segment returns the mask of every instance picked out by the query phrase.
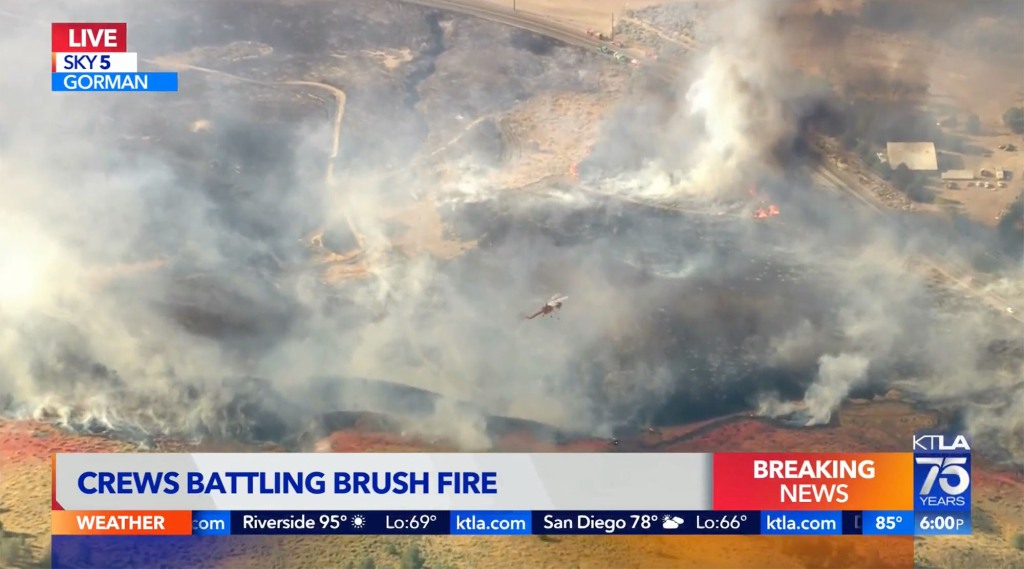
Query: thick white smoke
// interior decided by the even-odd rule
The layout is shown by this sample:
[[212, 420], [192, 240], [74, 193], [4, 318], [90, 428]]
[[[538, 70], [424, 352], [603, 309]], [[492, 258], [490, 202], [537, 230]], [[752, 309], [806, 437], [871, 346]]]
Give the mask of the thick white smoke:
[[781, 46], [773, 28], [773, 12], [780, 7], [775, 3], [733, 2], [709, 21], [712, 43], [706, 53], [697, 59], [699, 73], [687, 89], [685, 97], [687, 113], [699, 121], [701, 132], [697, 135], [683, 189], [696, 193], [733, 191], [750, 177], [750, 166], [765, 163], [772, 143], [793, 135], [794, 124], [786, 118], [783, 106], [786, 88], [783, 84], [785, 73]]
[[[652, 156], [640, 171], [617, 177], [612, 184], [597, 182], [606, 191], [623, 196], [662, 201], [684, 198], [697, 205], [746, 192], [751, 180], [763, 174], [774, 144], [794, 136], [795, 126], [784, 105], [790, 98], [803, 94], [787, 83], [790, 73], [775, 22], [776, 13], [785, 8], [785, 3], [729, 2], [718, 7], [703, 25], [702, 34], [703, 51], [696, 55], [675, 86], [677, 103], [655, 132], [639, 132], [643, 127], [635, 127], [637, 141], [652, 146]], [[614, 146], [613, 154], [628, 154], [631, 150]]]

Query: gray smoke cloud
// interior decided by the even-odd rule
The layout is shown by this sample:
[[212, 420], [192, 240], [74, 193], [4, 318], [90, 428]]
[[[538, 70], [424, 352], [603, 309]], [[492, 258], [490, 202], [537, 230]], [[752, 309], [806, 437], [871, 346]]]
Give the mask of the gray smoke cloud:
[[[667, 422], [758, 405], [766, 415], [797, 415], [803, 425], [823, 424], [854, 392], [897, 387], [930, 404], [954, 406], [976, 432], [992, 433], [1019, 459], [1020, 354], [992, 355], [994, 345], [1019, 340], [1019, 330], [979, 307], [940, 293], [902, 260], [908, 253], [966, 249], [952, 232], [899, 219], [862, 216], [813, 186], [797, 156], [777, 155], [797, 138], [805, 100], [821, 94], [791, 79], [774, 3], [732, 3], [709, 22], [708, 49], [676, 83], [626, 103], [601, 125], [603, 134], [582, 170], [585, 193], [548, 184], [541, 195], [499, 187], [502, 156], [518, 148], [501, 129], [501, 115], [542, 88], [594, 93], [602, 64], [590, 54], [471, 20], [400, 4], [252, 8], [227, 2], [206, 8], [174, 4], [138, 11], [112, 3], [60, 8], [22, 7], [29, 20], [1, 19], [0, 56], [9, 73], [0, 79], [0, 166], [6, 191], [0, 193], [0, 390], [9, 414], [30, 414], [82, 428], [273, 440], [304, 430], [313, 418], [339, 410], [388, 412], [405, 431], [453, 440], [467, 450], [489, 448], [488, 415], [510, 416], [603, 436], [623, 425]], [[258, 80], [324, 81], [344, 88], [347, 96], [338, 157], [330, 162], [334, 105], [324, 89], [247, 84], [183, 69], [180, 95], [50, 94], [46, 69], [23, 54], [45, 53], [50, 21], [97, 20], [128, 21], [131, 47], [145, 57], [212, 68]], [[784, 212], [769, 224], [751, 221], [748, 187], [756, 182]], [[557, 292], [571, 297], [555, 319], [522, 320]], [[685, 203], [690, 213], [660, 213], [626, 200]], [[490, 71], [493, 60], [508, 66], [500, 78]]]

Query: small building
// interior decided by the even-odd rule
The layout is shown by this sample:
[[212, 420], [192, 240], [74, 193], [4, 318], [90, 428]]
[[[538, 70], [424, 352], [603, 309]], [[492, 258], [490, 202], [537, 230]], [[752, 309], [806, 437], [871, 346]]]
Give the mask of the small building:
[[888, 162], [892, 168], [896, 168], [903, 163], [909, 169], [915, 171], [938, 171], [937, 153], [933, 142], [887, 142], [887, 149]]
[[1002, 169], [997, 169], [995, 173], [995, 176], [997, 180], [1004, 180], [1006, 177], [1005, 171]]
[[949, 170], [941, 174], [941, 179], [948, 181], [967, 181], [974, 180], [975, 176], [973, 170]]

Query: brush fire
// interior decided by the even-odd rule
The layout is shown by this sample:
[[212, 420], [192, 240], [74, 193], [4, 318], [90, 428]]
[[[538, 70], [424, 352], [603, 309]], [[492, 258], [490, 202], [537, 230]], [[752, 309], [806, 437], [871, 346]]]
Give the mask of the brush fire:
[[774, 217], [779, 215], [780, 211], [777, 205], [767, 203], [767, 200], [759, 194], [756, 185], [750, 187], [749, 194], [755, 199], [759, 199], [762, 205], [754, 213], [754, 219], [764, 219]]

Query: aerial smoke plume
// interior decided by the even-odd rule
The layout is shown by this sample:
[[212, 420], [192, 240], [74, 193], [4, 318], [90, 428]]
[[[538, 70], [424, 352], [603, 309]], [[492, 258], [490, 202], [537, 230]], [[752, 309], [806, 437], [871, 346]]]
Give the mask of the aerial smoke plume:
[[[617, 426], [676, 421], [761, 405], [767, 414], [797, 414], [801, 424], [823, 424], [854, 392], [897, 387], [931, 403], [958, 402], [970, 426], [1000, 434], [1013, 455], [1020, 447], [1005, 393], [1021, 394], [1019, 354], [992, 361], [991, 346], [1016, 332], [974, 305], [938, 309], [935, 290], [901, 261], [905, 253], [957, 245], [952, 234], [854, 213], [810, 183], [799, 156], [778, 156], [799, 134], [803, 100], [814, 93], [787, 79], [784, 39], [761, 2], [727, 7], [728, 32], [710, 38], [707, 53], [670, 91], [632, 104], [605, 124], [609, 136], [594, 148], [587, 185], [610, 196], [567, 200], [511, 193], [475, 184], [473, 174], [454, 181], [469, 189], [426, 208], [437, 181], [420, 170], [430, 129], [451, 130], [452, 117], [500, 113], [539, 87], [599, 62], [574, 48], [526, 49], [510, 38], [502, 57], [522, 75], [513, 86], [479, 84], [467, 55], [506, 32], [472, 20], [445, 18], [406, 6], [368, 2], [337, 11], [319, 4], [295, 9], [218, 4], [183, 44], [173, 32], [193, 5], [140, 14], [110, 9], [109, 20], [128, 21], [133, 50], [243, 75], [344, 84], [348, 99], [333, 179], [324, 180], [332, 134], [323, 109], [267, 124], [274, 114], [304, 98], [280, 86], [252, 86], [184, 70], [178, 96], [49, 95], [47, 70], [28, 64], [22, 53], [45, 53], [48, 24], [1, 20], [0, 55], [11, 72], [0, 78], [0, 162], [7, 189], [0, 195], [0, 391], [9, 414], [32, 414], [86, 428], [278, 441], [307, 427], [312, 418], [338, 410], [386, 410], [408, 431], [452, 439], [465, 448], [488, 448], [485, 416], [508, 415], [593, 434], [610, 434]], [[207, 36], [264, 54], [263, 59], [205, 60], [191, 50]], [[782, 210], [779, 224], [752, 221], [737, 199], [772, 199]], [[696, 214], [663, 213], [623, 202], [622, 198], [692, 200]], [[424, 49], [385, 80], [375, 49]], [[556, 319], [525, 321], [520, 318], [559, 291], [571, 297]], [[36, 15], [41, 22], [96, 19], [94, 11]], [[348, 50], [350, 67], [338, 73], [329, 50]], [[321, 33], [325, 20], [366, 35]], [[293, 65], [294, 53], [314, 54], [308, 68]], [[389, 387], [392, 382], [440, 395]], [[470, 163], [471, 173], [494, 166]], [[581, 78], [571, 88], [592, 88]]]
[[[670, 200], [682, 197], [691, 200], [704, 201], [745, 194], [749, 186], [775, 166], [775, 151], [798, 138], [803, 100], [824, 94], [801, 79], [787, 63], [777, 17], [787, 9], [785, 2], [729, 2], [717, 9], [703, 25], [700, 41], [705, 50], [692, 58], [691, 65], [671, 88], [669, 109], [658, 113], [645, 113], [629, 106], [605, 129], [612, 132], [629, 129], [636, 151], [616, 144], [622, 137], [610, 137], [597, 148], [597, 156], [617, 156], [638, 154], [636, 161], [645, 164], [639, 181], [630, 173], [615, 179], [611, 190], [649, 199]], [[664, 92], [654, 98], [664, 98]]]
[[698, 120], [701, 129], [694, 138], [697, 142], [691, 154], [691, 163], [682, 184], [684, 190], [703, 192], [742, 187], [749, 165], [766, 163], [773, 144], [783, 138], [794, 136], [794, 122], [786, 114], [784, 103], [786, 73], [777, 36], [773, 34], [771, 12], [779, 8], [778, 3], [736, 2], [717, 14], [708, 23], [711, 33], [708, 51], [696, 60], [698, 75], [688, 86], [685, 96], [685, 113]]

